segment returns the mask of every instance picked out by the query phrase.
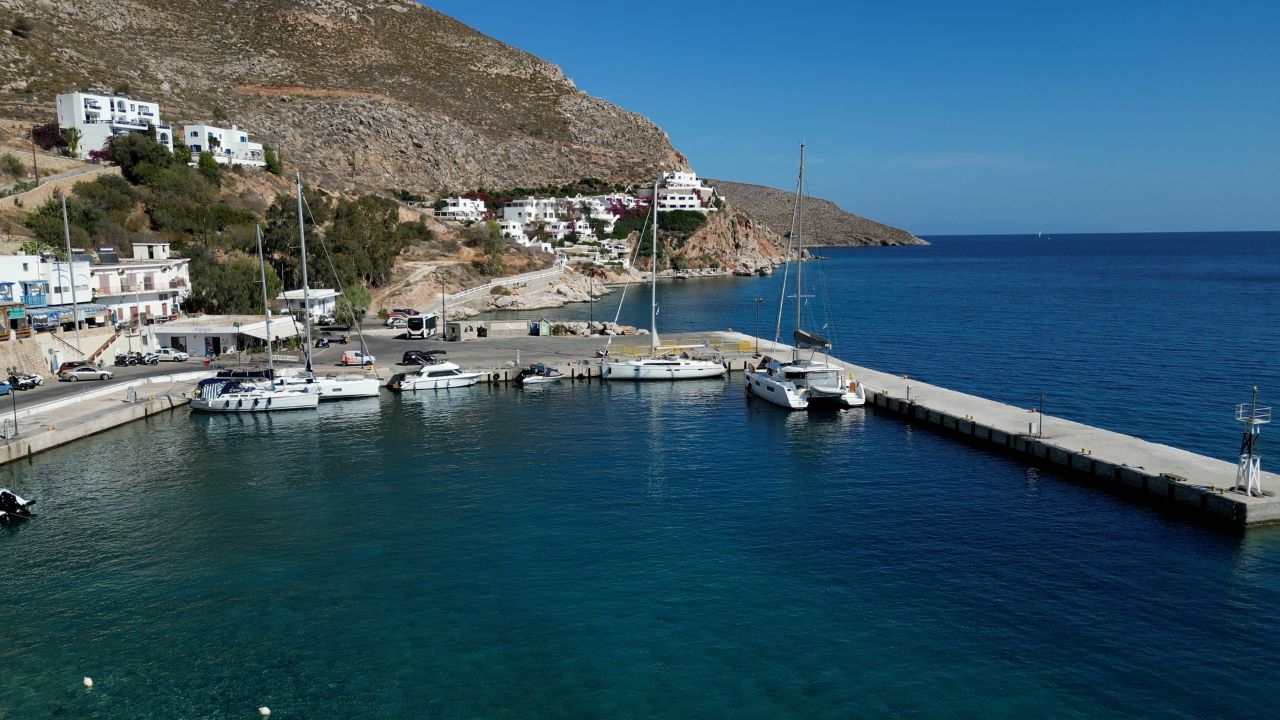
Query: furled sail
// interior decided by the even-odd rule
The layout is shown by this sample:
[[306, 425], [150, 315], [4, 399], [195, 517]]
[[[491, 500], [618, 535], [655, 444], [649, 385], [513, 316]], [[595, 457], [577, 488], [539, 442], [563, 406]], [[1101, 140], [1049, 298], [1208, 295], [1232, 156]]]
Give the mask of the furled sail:
[[796, 329], [793, 334], [794, 339], [798, 347], [806, 347], [826, 349], [830, 349], [832, 345], [830, 341], [821, 335], [800, 329]]

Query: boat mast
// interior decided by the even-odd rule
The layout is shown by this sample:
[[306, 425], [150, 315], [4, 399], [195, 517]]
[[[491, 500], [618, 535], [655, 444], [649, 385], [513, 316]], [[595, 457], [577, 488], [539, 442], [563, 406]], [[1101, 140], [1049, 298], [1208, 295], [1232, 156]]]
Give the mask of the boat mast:
[[272, 348], [271, 315], [268, 297], [267, 282], [265, 271], [265, 263], [263, 258], [261, 226], [255, 222], [255, 228], [260, 269], [265, 321], [265, 328], [269, 373], [271, 377], [271, 385], [274, 390], [274, 360]]
[[656, 295], [656, 283], [658, 275], [658, 193], [659, 183], [662, 176], [661, 170], [655, 179], [652, 198], [653, 214], [652, 245], [651, 303], [651, 342], [652, 354], [656, 356], [659, 345], [659, 339], [656, 327], [657, 304]]
[[[803, 257], [803, 227], [804, 213], [803, 209], [804, 187], [804, 155], [805, 145], [802, 141], [800, 148], [800, 162], [797, 195], [797, 208], [796, 239], [797, 243], [796, 252], [796, 321], [795, 328], [801, 330], [802, 297], [803, 291], [802, 277]], [[799, 345], [797, 341], [796, 357], [799, 357]]]
[[303, 205], [302, 188], [299, 171], [295, 171], [297, 194], [297, 206], [300, 241], [301, 267], [301, 276], [303, 288], [305, 339], [306, 373], [313, 373], [312, 361], [311, 318], [310, 310], [306, 242], [303, 215]]

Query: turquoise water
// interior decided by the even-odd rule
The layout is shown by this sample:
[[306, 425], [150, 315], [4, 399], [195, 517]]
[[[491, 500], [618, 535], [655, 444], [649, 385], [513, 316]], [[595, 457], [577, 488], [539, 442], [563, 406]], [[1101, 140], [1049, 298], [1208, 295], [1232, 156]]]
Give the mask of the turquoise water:
[[[41, 518], [1, 532], [0, 717], [167, 718], [252, 717], [263, 703], [279, 718], [658, 717], [1266, 717], [1274, 704], [1280, 663], [1280, 532], [1222, 533], [874, 413], [788, 414], [745, 399], [740, 383], [715, 381], [678, 384], [496, 388], [324, 405], [316, 416], [191, 417], [181, 412], [131, 425], [1, 470], [0, 483], [40, 500]], [[942, 352], [922, 359], [950, 365], [952, 377], [978, 377]], [[871, 284], [876, 263], [896, 262], [853, 255]]]

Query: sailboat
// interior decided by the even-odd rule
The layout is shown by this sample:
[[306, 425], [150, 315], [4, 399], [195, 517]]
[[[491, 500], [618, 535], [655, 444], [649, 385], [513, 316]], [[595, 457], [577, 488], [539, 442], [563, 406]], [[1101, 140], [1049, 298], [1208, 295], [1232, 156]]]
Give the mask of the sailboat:
[[[802, 328], [803, 291], [803, 252], [804, 144], [800, 148], [800, 166], [792, 235], [795, 244], [796, 284], [796, 321], [793, 337], [796, 345], [789, 362], [765, 357], [757, 367], [748, 367], [746, 378], [748, 393], [785, 408], [798, 410], [814, 406], [853, 407], [865, 405], [865, 393], [860, 383], [850, 380], [846, 368], [817, 356], [818, 351], [832, 349], [831, 341], [819, 334]], [[786, 277], [784, 273], [774, 343], [778, 342], [786, 297]]]
[[275, 384], [288, 388], [311, 386], [317, 389], [321, 400], [376, 397], [380, 394], [380, 384], [377, 378], [352, 373], [336, 376], [319, 376], [313, 371], [311, 328], [312, 319], [310, 305], [305, 227], [303, 221], [301, 173], [295, 173], [296, 184], [301, 261], [301, 277], [303, 288], [306, 366], [302, 374], [279, 377], [274, 380]]
[[670, 346], [664, 354], [661, 346], [656, 324], [658, 309], [656, 291], [658, 272], [658, 184], [661, 178], [661, 172], [654, 185], [652, 208], [653, 212], [652, 233], [651, 312], [650, 336], [651, 347], [649, 356], [629, 358], [603, 358], [601, 367], [602, 377], [612, 380], [633, 380], [638, 381], [699, 379], [723, 377], [726, 371], [724, 366], [718, 362], [693, 358], [686, 352], [674, 353], [668, 351], [681, 349]]
[[[260, 382], [248, 378], [218, 377], [201, 380], [197, 386], [196, 395], [189, 403], [193, 410], [209, 412], [262, 412], [307, 409], [317, 409], [320, 396], [318, 388], [310, 386], [295, 387], [279, 386], [272, 379], [275, 373], [273, 351], [269, 338], [267, 344], [268, 368], [268, 380]], [[271, 312], [267, 294], [267, 286], [262, 249], [261, 226], [257, 225], [256, 230], [265, 318], [266, 322], [265, 337], [271, 338]]]

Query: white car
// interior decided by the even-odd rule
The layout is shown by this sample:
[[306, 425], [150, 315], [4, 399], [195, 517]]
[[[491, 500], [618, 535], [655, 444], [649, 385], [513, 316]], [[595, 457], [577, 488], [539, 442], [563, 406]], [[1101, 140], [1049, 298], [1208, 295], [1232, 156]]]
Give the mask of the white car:
[[167, 360], [177, 362], [186, 362], [190, 357], [188, 353], [168, 347], [162, 347], [155, 350], [154, 353], [160, 360]]
[[375, 356], [367, 354], [360, 351], [346, 351], [341, 354], [340, 364], [346, 366], [358, 365], [363, 367], [373, 365], [375, 361]]

